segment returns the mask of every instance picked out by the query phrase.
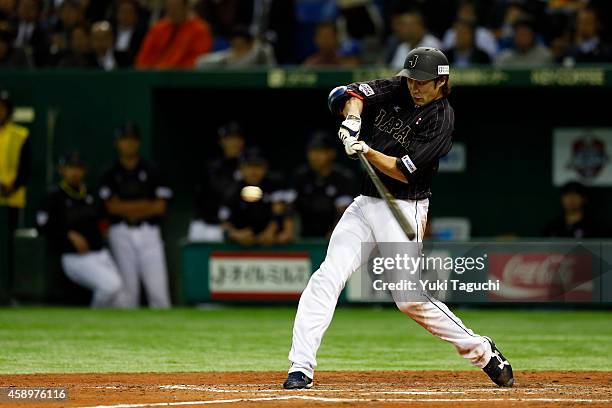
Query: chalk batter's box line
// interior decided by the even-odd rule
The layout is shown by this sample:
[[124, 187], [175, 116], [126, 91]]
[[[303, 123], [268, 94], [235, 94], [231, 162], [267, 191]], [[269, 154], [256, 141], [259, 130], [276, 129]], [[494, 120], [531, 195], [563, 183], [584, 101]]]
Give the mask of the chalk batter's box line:
[[490, 402], [516, 402], [521, 403], [544, 402], [567, 403], [611, 403], [612, 399], [587, 399], [565, 398], [543, 398], [539, 397], [533, 398], [452, 398], [438, 399], [434, 398], [412, 399], [400, 399], [396, 398], [386, 399], [339, 398], [307, 396], [301, 395], [293, 395], [291, 396], [265, 397], [255, 398], [245, 398], [217, 400], [171, 402], [128, 404], [88, 406], [79, 408], [132, 408], [151, 407], [174, 406], [204, 405], [249, 402], [278, 401], [289, 400], [302, 400], [337, 403], [339, 402], [348, 403], [383, 402], [411, 404], [433, 403]]

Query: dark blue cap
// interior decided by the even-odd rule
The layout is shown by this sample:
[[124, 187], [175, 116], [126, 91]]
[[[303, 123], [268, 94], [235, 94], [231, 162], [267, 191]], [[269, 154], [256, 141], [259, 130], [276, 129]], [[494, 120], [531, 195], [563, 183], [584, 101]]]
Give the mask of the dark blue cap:
[[126, 122], [126, 123], [116, 128], [115, 133], [115, 139], [126, 138], [130, 137], [133, 138], [140, 139], [140, 134], [138, 126], [132, 122]]
[[334, 142], [332, 137], [330, 133], [326, 131], [317, 131], [312, 134], [310, 139], [308, 143], [308, 149], [334, 149]]
[[568, 193], [576, 193], [582, 196], [586, 196], [587, 192], [587, 188], [582, 184], [578, 182], [574, 181], [570, 181], [561, 187], [561, 195], [564, 195]]
[[63, 155], [59, 158], [58, 165], [61, 166], [66, 166], [85, 167], [85, 164], [79, 151], [75, 150], [68, 152]]
[[266, 158], [260, 149], [256, 147], [251, 147], [246, 150], [240, 157], [240, 164], [257, 164], [266, 165], [268, 162]]
[[232, 121], [225, 124], [218, 128], [218, 136], [222, 138], [230, 136], [236, 136], [243, 137], [243, 130], [240, 124], [236, 121]]

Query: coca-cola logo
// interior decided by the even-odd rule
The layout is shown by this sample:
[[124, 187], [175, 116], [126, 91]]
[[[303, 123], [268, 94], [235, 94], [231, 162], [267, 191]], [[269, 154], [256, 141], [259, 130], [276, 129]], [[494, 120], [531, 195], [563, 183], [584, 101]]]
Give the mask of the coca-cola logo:
[[510, 258], [503, 269], [502, 276], [502, 280], [507, 283], [511, 283], [516, 285], [535, 286], [550, 285], [552, 282], [560, 280], [564, 282], [573, 281], [573, 273], [574, 259], [561, 254], [552, 254], [542, 258], [530, 259], [526, 258], [524, 254], [516, 254]]
[[565, 300], [587, 300], [591, 298], [593, 289], [592, 280], [592, 255], [585, 253], [490, 253], [488, 259], [488, 270], [490, 279], [500, 279], [500, 291], [490, 293], [490, 297], [497, 299], [522, 301]]

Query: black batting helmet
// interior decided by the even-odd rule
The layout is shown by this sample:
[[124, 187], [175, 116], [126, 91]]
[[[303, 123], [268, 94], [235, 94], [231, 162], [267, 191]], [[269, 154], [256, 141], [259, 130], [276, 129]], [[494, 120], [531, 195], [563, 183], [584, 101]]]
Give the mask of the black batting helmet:
[[449, 75], [449, 63], [447, 58], [442, 51], [435, 48], [425, 47], [419, 47], [412, 50], [407, 56], [404, 63], [404, 69], [397, 74], [411, 79], [424, 81], [431, 80], [443, 75]]

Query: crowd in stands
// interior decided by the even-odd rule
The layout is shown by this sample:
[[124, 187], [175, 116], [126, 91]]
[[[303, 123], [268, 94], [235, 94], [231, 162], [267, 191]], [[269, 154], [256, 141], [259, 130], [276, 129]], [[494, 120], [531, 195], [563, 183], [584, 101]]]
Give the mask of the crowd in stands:
[[570, 66], [577, 63], [612, 63], [611, 30], [602, 23], [612, 18], [612, 6], [605, 0], [300, 0], [0, 0], [0, 68], [96, 68], [106, 70], [125, 68], [148, 69], [208, 69], [218, 67], [236, 67], [288, 65], [347, 67], [358, 65], [376, 65], [400, 68], [410, 50], [420, 45], [444, 49], [457, 67], [481, 64], [493, 64], [500, 67], [541, 65], [555, 63]]

